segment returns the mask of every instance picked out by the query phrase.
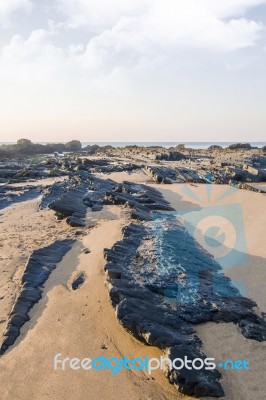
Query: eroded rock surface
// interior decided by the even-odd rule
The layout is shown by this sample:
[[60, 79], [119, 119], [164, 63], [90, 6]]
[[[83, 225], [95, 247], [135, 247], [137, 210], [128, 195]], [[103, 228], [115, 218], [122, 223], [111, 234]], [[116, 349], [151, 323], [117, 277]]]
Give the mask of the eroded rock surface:
[[21, 186], [3, 185], [4, 186], [0, 186], [0, 209], [3, 209], [13, 204], [19, 203], [25, 201], [34, 199], [41, 195], [42, 188], [38, 187], [29, 185], [25, 186]]
[[26, 265], [21, 284], [21, 289], [13, 307], [9, 318], [5, 333], [3, 342], [0, 348], [0, 355], [4, 354], [7, 349], [12, 345], [13, 345], [20, 334], [20, 330], [24, 323], [29, 320], [29, 312], [34, 305], [36, 303], [41, 299], [42, 295], [43, 285], [46, 281], [51, 273], [56, 267], [56, 266], [70, 249], [74, 242], [71, 238], [65, 240], [57, 241], [48, 246], [33, 252]]
[[[201, 341], [195, 334], [193, 326], [211, 321], [218, 322], [232, 322], [238, 325], [242, 333], [246, 338], [261, 341], [266, 340], [266, 321], [253, 311], [257, 306], [255, 302], [242, 296], [238, 290], [222, 272], [221, 267], [210, 254], [205, 251], [176, 219], [172, 214], [162, 213], [154, 215], [150, 209], [150, 220], [141, 224], [133, 223], [123, 229], [123, 238], [110, 249], [105, 249], [105, 257], [107, 261], [105, 268], [108, 278], [110, 300], [122, 325], [138, 339], [150, 345], [159, 347], [170, 359], [181, 358], [186, 356], [191, 359], [199, 358], [203, 360], [206, 356], [201, 349]], [[220, 374], [218, 370], [188, 370], [184, 368], [180, 370], [168, 370], [167, 375], [171, 383], [175, 384], [182, 393], [197, 396], [210, 396], [219, 397], [223, 396], [223, 390], [219, 382]]]

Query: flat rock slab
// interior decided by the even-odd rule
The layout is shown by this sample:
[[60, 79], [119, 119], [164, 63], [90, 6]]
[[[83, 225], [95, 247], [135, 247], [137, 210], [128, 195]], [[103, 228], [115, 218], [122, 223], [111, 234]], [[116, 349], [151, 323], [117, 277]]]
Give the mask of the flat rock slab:
[[125, 181], [117, 186], [115, 190], [107, 192], [105, 199], [105, 204], [125, 205], [132, 209], [131, 214], [132, 219], [143, 221], [147, 221], [152, 220], [152, 211], [157, 210], [162, 210], [169, 211], [173, 210], [168, 203], [164, 198], [160, 192], [155, 189], [145, 185], [141, 184], [137, 184]]
[[0, 188], [0, 209], [3, 209], [12, 205], [15, 204], [30, 200], [33, 200], [40, 196], [42, 190], [40, 187], [32, 186], [16, 187], [9, 185], [5, 185], [1, 187]]

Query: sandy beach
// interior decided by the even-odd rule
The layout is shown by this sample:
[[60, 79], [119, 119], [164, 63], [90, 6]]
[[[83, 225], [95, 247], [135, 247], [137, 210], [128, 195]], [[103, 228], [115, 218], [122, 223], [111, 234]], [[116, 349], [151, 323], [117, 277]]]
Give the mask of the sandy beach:
[[266, 113], [266, 0], [41, 0], [0, 0], [0, 371], [0, 400], [266, 400], [265, 369], [266, 341]]
[[[54, 356], [59, 352], [66, 357], [97, 357], [103, 355], [107, 357], [159, 357], [163, 354], [158, 348], [140, 343], [124, 330], [120, 324], [109, 301], [105, 271], [104, 248], [109, 248], [121, 238], [121, 229], [130, 222], [128, 208], [114, 205], [105, 206], [101, 211], [87, 212], [86, 220], [94, 223], [95, 227], [85, 228], [80, 236], [75, 236], [76, 228], [72, 228], [64, 221], [56, 221], [52, 210], [39, 210], [40, 199], [15, 204], [1, 211], [0, 226], [2, 238], [1, 249], [1, 277], [0, 328], [3, 335], [11, 308], [20, 289], [20, 282], [26, 260], [32, 251], [63, 237], [76, 238], [76, 242], [45, 283], [42, 298], [30, 311], [30, 321], [24, 324], [19, 338], [0, 360], [1, 374], [1, 399], [6, 400], [14, 399], [25, 400], [29, 398], [54, 400], [59, 398], [70, 399], [120, 399], [127, 398], [139, 400], [191, 398], [177, 392], [164, 376], [163, 371], [154, 371], [152, 377], [141, 371], [123, 371], [114, 377], [110, 371], [91, 372], [79, 371], [55, 371], [53, 365]], [[246, 359], [250, 361], [251, 371], [224, 371], [222, 379], [226, 400], [243, 399], [247, 400], [262, 399], [263, 395], [260, 389], [265, 381], [263, 371], [265, 344], [244, 338], [233, 323], [207, 323], [195, 327], [197, 334], [202, 341], [205, 353], [216, 359]], [[242, 282], [247, 289], [246, 296], [254, 300], [258, 306], [257, 312], [262, 315], [266, 310], [265, 285], [265, 261], [266, 255], [264, 243], [265, 231], [265, 195], [238, 189], [221, 201], [220, 205], [239, 204], [242, 210], [248, 256], [248, 262], [236, 268], [229, 268], [222, 270], [228, 277]], [[150, 177], [144, 171], [131, 174], [125, 172], [108, 174], [108, 178], [120, 183], [124, 180], [147, 184], [158, 190], [175, 210], [190, 210], [196, 207], [206, 207], [216, 204], [217, 200], [228, 189], [228, 185], [212, 185], [211, 198], [207, 196], [206, 185], [194, 184], [183, 184], [161, 185], [151, 183]], [[81, 272], [86, 280], [76, 291], [71, 289], [71, 284]], [[187, 187], [198, 196], [198, 202], [187, 191]], [[84, 249], [91, 250], [85, 254]]]
[[[0, 359], [1, 377], [1, 399], [71, 399], [75, 397], [81, 399], [95, 398], [110, 399], [122, 399], [126, 397], [132, 399], [174, 399], [183, 397], [177, 393], [174, 387], [169, 384], [161, 372], [154, 373], [152, 380], [146, 373], [123, 371], [113, 378], [110, 371], [95, 372], [73, 371], [54, 371], [53, 362], [55, 354], [60, 353], [66, 356], [79, 357], [94, 357], [103, 355], [107, 357], [119, 357], [126, 354], [128, 357], [157, 356], [161, 354], [158, 349], [143, 345], [126, 333], [117, 320], [114, 311], [109, 302], [105, 282], [103, 249], [110, 246], [121, 237], [121, 228], [126, 222], [126, 218], [116, 206], [92, 216], [98, 220], [96, 227], [78, 241], [46, 282], [43, 298], [32, 310], [30, 322], [25, 324], [22, 330], [21, 337], [13, 347]], [[70, 235], [70, 230], [64, 222], [56, 225], [51, 211], [37, 211], [38, 201], [16, 205], [3, 212], [1, 228], [7, 239], [13, 231], [14, 239], [6, 243], [9, 253], [5, 253], [11, 268], [4, 264], [9, 273], [1, 287], [4, 297], [1, 302], [2, 331], [14, 297], [15, 285], [12, 280], [15, 273], [19, 274], [21, 263], [35, 246], [43, 245], [55, 238], [59, 238], [62, 230]], [[75, 292], [70, 290], [70, 283], [79, 271], [86, 273], [86, 280], [83, 286]], [[14, 264], [19, 256], [19, 242], [27, 248], [27, 252], [18, 265]], [[81, 250], [87, 247], [91, 250], [91, 254], [83, 254]], [[14, 225], [14, 220], [19, 221], [19, 226]], [[19, 231], [21, 239], [16, 239]], [[23, 215], [27, 217], [23, 224]], [[37, 235], [39, 242], [34, 239]], [[106, 349], [101, 348], [106, 344]], [[46, 222], [41, 224], [40, 220]]]

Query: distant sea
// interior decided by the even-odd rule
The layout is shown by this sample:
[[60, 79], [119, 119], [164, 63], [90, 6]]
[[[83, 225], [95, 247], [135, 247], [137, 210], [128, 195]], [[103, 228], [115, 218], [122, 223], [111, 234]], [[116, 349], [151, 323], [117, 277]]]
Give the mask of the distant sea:
[[[113, 142], [109, 142], [82, 142], [83, 147], [90, 145], [96, 144], [100, 146], [105, 146], [110, 145], [114, 147], [119, 147], [130, 146], [134, 145], [147, 147], [152, 146], [161, 146], [167, 148], [174, 147], [180, 144], [184, 144], [187, 148], [198, 149], [206, 149], [212, 145], [217, 145], [221, 146], [225, 148], [237, 141], [231, 142]], [[248, 142], [254, 147], [258, 147], [260, 148], [266, 145], [266, 142]], [[13, 144], [16, 142], [0, 142], [0, 145], [5, 144]], [[46, 144], [50, 142], [37, 142], [42, 144]]]

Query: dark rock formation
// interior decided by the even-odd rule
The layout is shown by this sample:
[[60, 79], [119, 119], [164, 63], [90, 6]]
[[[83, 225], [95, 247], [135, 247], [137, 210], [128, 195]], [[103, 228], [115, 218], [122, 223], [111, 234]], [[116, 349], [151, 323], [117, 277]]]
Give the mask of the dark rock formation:
[[163, 153], [156, 155], [156, 160], [173, 161], [178, 161], [186, 159], [186, 156], [183, 154], [179, 152], [175, 151], [170, 151], [166, 153]]
[[92, 211], [100, 211], [105, 203], [105, 197], [107, 192], [115, 190], [117, 183], [109, 179], [100, 179], [93, 175], [90, 175], [89, 180], [88, 192], [87, 193], [83, 201], [86, 206], [91, 208]]
[[41, 210], [46, 208], [52, 203], [59, 200], [62, 196], [63, 194], [69, 190], [70, 190], [72, 183], [67, 180], [62, 182], [57, 182], [52, 185], [45, 190], [44, 189], [42, 200], [40, 206]]
[[[197, 371], [195, 374], [195, 369], [190, 370], [188, 369], [183, 369], [181, 372], [175, 369], [171, 369], [173, 370], [168, 371], [167, 376], [169, 380], [172, 384], [178, 385], [180, 392], [184, 394], [193, 396], [198, 397], [203, 397], [207, 396], [214, 397], [223, 397], [224, 393], [223, 389], [217, 381], [222, 375], [216, 370], [206, 370], [206, 369], [202, 372]], [[184, 360], [186, 356], [189, 359], [196, 359], [204, 360], [205, 356], [199, 351], [194, 347], [194, 348], [185, 344], [179, 344], [170, 348], [166, 354], [172, 361], [178, 358]]]
[[[192, 326], [187, 322], [178, 316], [177, 312], [165, 303], [162, 296], [151, 291], [146, 282], [142, 282], [142, 278], [146, 275], [147, 280], [151, 273], [148, 269], [144, 273], [145, 266], [141, 264], [138, 251], [141, 242], [149, 239], [150, 233], [143, 225], [137, 225], [131, 224], [123, 230], [123, 240], [114, 245], [112, 249], [105, 251], [105, 256], [108, 262], [105, 268], [107, 272], [110, 283], [110, 297], [112, 304], [116, 309], [117, 316], [124, 328], [140, 340], [150, 345], [156, 346], [166, 352], [170, 352], [170, 358], [174, 355], [176, 350], [184, 349], [187, 354], [191, 354], [196, 357], [204, 358], [204, 354], [199, 351], [200, 341], [195, 335]], [[194, 370], [192, 376], [188, 376], [187, 370], [183, 369], [179, 371], [174, 370], [168, 371], [168, 377], [171, 382], [177, 384], [182, 392], [186, 394], [197, 394], [197, 387], [204, 384], [206, 395], [211, 395], [219, 397], [223, 395], [223, 391], [217, 380], [221, 375], [216, 371], [211, 371], [205, 374]]]
[[73, 140], [65, 144], [61, 143], [51, 143], [45, 144], [33, 143], [27, 139], [19, 139], [16, 144], [4, 145], [0, 146], [0, 157], [2, 153], [7, 158], [12, 158], [17, 155], [27, 155], [46, 154], [61, 153], [65, 151], [72, 152], [81, 152], [82, 148], [81, 142], [77, 140]]
[[84, 184], [82, 184], [77, 187], [73, 187], [66, 192], [57, 200], [49, 204], [49, 208], [50, 208], [57, 212], [65, 217], [70, 217], [75, 213], [81, 217], [85, 217], [86, 213], [86, 207], [83, 202], [83, 199], [87, 191], [87, 186]]
[[258, 193], [266, 193], [266, 189], [264, 190], [260, 188], [260, 189], [253, 186], [249, 184], [238, 182], [233, 180], [229, 182], [230, 185], [236, 187], [240, 189], [244, 189], [250, 191]]
[[198, 172], [190, 168], [184, 167], [176, 167], [175, 169], [167, 167], [159, 166], [147, 166], [146, 169], [156, 183], [170, 184], [173, 183], [183, 183], [187, 182], [202, 183], [206, 182], [206, 180], [200, 176]]
[[91, 252], [92, 251], [88, 248], [85, 248], [83, 251], [84, 254], [90, 254]]
[[[231, 283], [230, 279], [222, 275], [220, 265], [204, 250], [197, 243], [179, 223], [171, 215], [163, 214], [154, 214], [154, 223], [131, 224], [123, 230], [123, 238], [110, 249], [105, 251], [106, 264], [105, 269], [108, 275], [110, 300], [122, 325], [138, 339], [150, 345], [156, 346], [163, 350], [171, 359], [187, 356], [191, 359], [199, 358], [204, 360], [205, 356], [201, 350], [201, 343], [192, 326], [210, 321], [219, 322], [233, 322], [239, 326], [243, 335], [247, 338], [261, 341], [266, 339], [266, 322], [252, 310], [257, 306], [254, 302], [241, 296], [239, 292]], [[223, 391], [218, 381], [220, 374], [217, 370], [188, 370], [184, 368], [180, 370], [173, 369], [168, 371], [167, 375], [171, 383], [176, 384], [181, 392], [188, 395], [223, 397]]]
[[112, 153], [112, 152], [115, 148], [114, 147], [110, 145], [105, 145], [107, 146], [102, 146], [98, 149], [98, 153], [105, 153], [106, 155], [110, 155], [111, 157]]
[[17, 141], [17, 144], [4, 145], [0, 146], [0, 152], [5, 152], [6, 156], [6, 158], [12, 158], [18, 155], [26, 155], [47, 154], [52, 154], [55, 152], [61, 152], [65, 151], [65, 145], [60, 143], [52, 143], [44, 145], [39, 143], [35, 144], [30, 141], [31, 140], [25, 139], [21, 139]]
[[80, 141], [76, 140], [72, 140], [72, 141], [66, 143], [65, 146], [65, 151], [74, 152], [78, 152], [82, 150], [82, 145]]
[[257, 161], [249, 160], [250, 164], [246, 163], [232, 163], [219, 162], [211, 160], [202, 160], [192, 167], [178, 166], [170, 168], [162, 166], [146, 166], [146, 171], [152, 176], [153, 180], [157, 183], [171, 184], [172, 183], [206, 183], [229, 184], [230, 181], [247, 182], [257, 182], [266, 181], [266, 171], [263, 156]]
[[170, 184], [177, 181], [178, 179], [178, 174], [174, 169], [165, 167], [157, 167], [153, 166], [151, 167], [147, 166], [146, 169], [152, 176], [155, 182], [158, 183]]
[[79, 273], [72, 283], [72, 285], [71, 285], [73, 290], [76, 290], [85, 282], [86, 276], [84, 272], [80, 272], [82, 273]]
[[70, 239], [59, 241], [57, 241], [46, 247], [33, 252], [28, 261], [22, 278], [22, 287], [17, 299], [12, 309], [4, 336], [4, 339], [0, 349], [0, 355], [4, 354], [9, 347], [14, 344], [20, 333], [20, 330], [24, 323], [29, 320], [29, 312], [36, 302], [40, 300], [42, 296], [43, 285], [51, 273], [56, 267], [57, 264], [61, 261], [63, 257], [70, 249], [74, 241]]
[[87, 151], [87, 154], [90, 155], [95, 155], [100, 147], [101, 146], [94, 144], [96, 145], [89, 145], [83, 148], [83, 150]]
[[2, 209], [14, 204], [29, 200], [32, 200], [40, 196], [42, 188], [34, 186], [30, 186], [21, 187], [9, 185], [3, 185], [5, 186], [0, 186], [0, 209]]
[[85, 227], [86, 225], [85, 220], [84, 222], [81, 218], [73, 216], [68, 216], [70, 217], [67, 217], [66, 221], [70, 226], [75, 227]]
[[56, 183], [50, 187], [44, 195], [41, 203], [40, 208], [44, 208], [48, 207], [55, 211], [60, 218], [67, 218], [66, 220], [68, 224], [74, 227], [82, 226], [86, 226], [84, 219], [86, 215], [87, 208], [83, 201], [88, 191], [89, 182], [87, 180], [88, 174], [84, 180], [82, 177], [77, 175], [71, 179], [63, 182]]
[[107, 174], [114, 172], [122, 172], [124, 171], [131, 172], [138, 169], [142, 168], [142, 165], [139, 165], [131, 163], [121, 161], [119, 162], [114, 161], [105, 159], [101, 159], [93, 160], [86, 158], [81, 159], [83, 160], [78, 160], [77, 164], [77, 169], [92, 172], [92, 173], [99, 172]]
[[64, 169], [63, 160], [59, 161], [55, 158], [47, 158], [43, 161], [36, 163], [32, 162], [29, 156], [25, 161], [16, 161], [18, 162], [10, 161], [0, 162], [0, 182], [7, 183], [15, 183], [26, 182], [30, 180], [48, 178], [66, 175], [66, 170]]
[[88, 207], [90, 207], [92, 211], [98, 211], [102, 209], [104, 203], [106, 192], [115, 190], [117, 183], [109, 179], [105, 180], [97, 177], [84, 171], [80, 171], [70, 179], [63, 182], [56, 183], [47, 190], [42, 200], [40, 207], [43, 208], [48, 207], [54, 210], [60, 216], [67, 219], [68, 223], [73, 226], [85, 226], [84, 221]]
[[26, 146], [24, 147], [31, 145], [32, 143], [30, 140], [26, 139], [20, 139], [17, 141], [17, 145], [20, 146]]
[[223, 147], [219, 145], [212, 145], [208, 147], [208, 150], [212, 151], [219, 150], [223, 150]]
[[152, 219], [151, 211], [156, 210], [160, 210], [171, 211], [172, 209], [167, 202], [163, 197], [159, 191], [148, 186], [140, 184], [136, 184], [126, 181], [121, 184], [117, 186], [116, 190], [106, 193], [105, 204], [125, 205], [132, 209], [131, 214], [131, 218], [141, 221], [148, 221]]
[[94, 171], [96, 172], [100, 172], [108, 174], [110, 173], [117, 172], [124, 172], [122, 171], [128, 172], [132, 172], [141, 168], [141, 166], [135, 164], [129, 163], [122, 163], [124, 162], [119, 163], [115, 162], [117, 163], [108, 163], [108, 165], [104, 166], [97, 165], [94, 167]]
[[117, 183], [109, 179], [105, 180], [97, 177], [84, 171], [78, 171], [80, 172], [71, 178], [71, 179], [64, 182], [55, 183], [45, 194], [40, 207], [43, 208], [48, 207], [54, 210], [60, 216], [67, 218], [67, 222], [72, 226], [85, 226], [84, 218], [86, 217], [87, 207], [90, 207], [92, 211], [100, 211], [105, 203], [105, 197], [107, 192], [114, 191], [117, 186]]
[[239, 150], [243, 149], [244, 150], [248, 150], [252, 149], [252, 146], [248, 143], [234, 143], [236, 144], [229, 145], [228, 148], [230, 150]]

